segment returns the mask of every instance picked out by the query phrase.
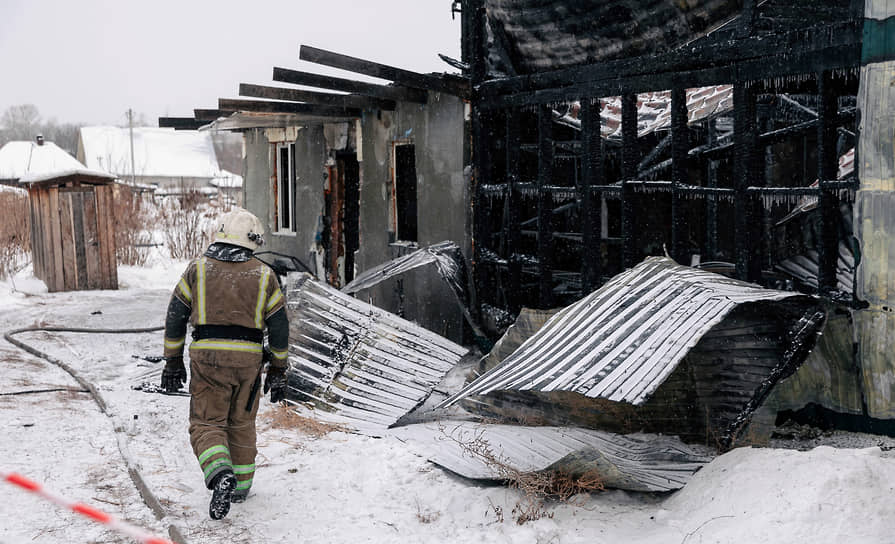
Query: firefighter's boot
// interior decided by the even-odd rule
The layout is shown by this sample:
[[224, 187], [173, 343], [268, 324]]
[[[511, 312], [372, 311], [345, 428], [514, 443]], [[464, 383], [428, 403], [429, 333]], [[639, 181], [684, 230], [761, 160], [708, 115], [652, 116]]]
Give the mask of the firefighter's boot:
[[209, 506], [209, 514], [212, 519], [217, 520], [221, 519], [226, 516], [229, 511], [232, 496], [237, 484], [237, 479], [232, 471], [224, 471], [216, 476], [212, 485], [212, 497]]

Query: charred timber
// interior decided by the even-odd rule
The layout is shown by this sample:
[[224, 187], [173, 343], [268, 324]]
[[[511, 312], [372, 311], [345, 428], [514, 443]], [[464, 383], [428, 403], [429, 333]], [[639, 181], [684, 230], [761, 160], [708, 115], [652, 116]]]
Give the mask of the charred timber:
[[173, 128], [177, 130], [195, 130], [209, 123], [206, 121], [201, 121], [193, 118], [185, 117], [159, 117], [158, 126], [162, 128]]
[[540, 270], [539, 307], [545, 309], [551, 308], [553, 303], [552, 296], [553, 281], [552, 277], [553, 251], [552, 200], [544, 189], [553, 177], [554, 148], [552, 134], [552, 108], [542, 105], [538, 112], [538, 140], [539, 144], [538, 161], [538, 254]]
[[636, 223], [634, 219], [635, 207], [633, 191], [628, 182], [635, 178], [639, 155], [637, 127], [637, 98], [635, 94], [628, 93], [622, 96], [622, 138], [623, 144], [621, 206], [621, 229], [623, 241], [622, 258], [622, 268], [628, 268], [634, 266], [637, 260], [636, 248], [637, 240]]
[[280, 82], [345, 92], [389, 100], [402, 101], [425, 104], [428, 98], [426, 91], [409, 87], [390, 85], [392, 86], [381, 85], [299, 71], [284, 68], [274, 67], [272, 80]]
[[265, 86], [242, 83], [239, 88], [239, 96], [316, 104], [339, 107], [366, 109], [377, 109], [391, 111], [395, 109], [397, 103], [393, 100], [387, 100], [364, 96], [323, 93], [295, 89]]
[[272, 113], [287, 113], [313, 115], [324, 117], [360, 117], [361, 111], [355, 108], [344, 108], [298, 103], [255, 101], [249, 100], [227, 99], [221, 98], [219, 102], [219, 108], [238, 111]]
[[584, 101], [581, 105], [581, 115], [584, 138], [583, 186], [580, 190], [583, 213], [581, 215], [581, 226], [583, 242], [582, 267], [582, 291], [588, 293], [599, 286], [602, 270], [602, 254], [600, 244], [601, 204], [598, 199], [595, 203], [590, 187], [602, 185], [603, 179], [601, 123], [600, 102]]
[[518, 77], [485, 82], [476, 89], [484, 108], [557, 102], [589, 97], [616, 96], [620, 94], [664, 90], [678, 86], [693, 87], [742, 82], [760, 82], [767, 80], [767, 87], [778, 88], [776, 79], [791, 76], [813, 75], [824, 70], [855, 69], [860, 66], [861, 50], [861, 21], [850, 21], [771, 36], [752, 37], [700, 44], [663, 54], [600, 63]]
[[839, 201], [834, 191], [827, 188], [825, 180], [834, 179], [838, 171], [837, 141], [838, 137], [836, 118], [838, 99], [831, 81], [832, 77], [828, 71], [818, 76], [819, 109], [818, 113], [817, 138], [818, 175], [820, 191], [818, 199], [820, 210], [820, 238], [817, 249], [819, 256], [818, 289], [821, 294], [835, 292], [837, 283], [837, 268], [840, 224]]
[[440, 77], [418, 73], [317, 48], [302, 44], [300, 51], [300, 59], [306, 61], [392, 81], [411, 87], [445, 93], [465, 98], [470, 97], [470, 86], [467, 80], [448, 76]]
[[233, 110], [209, 109], [194, 109], [194, 116], [196, 120], [209, 122], [210, 121], [214, 121], [222, 117], [226, 117], [236, 112]]

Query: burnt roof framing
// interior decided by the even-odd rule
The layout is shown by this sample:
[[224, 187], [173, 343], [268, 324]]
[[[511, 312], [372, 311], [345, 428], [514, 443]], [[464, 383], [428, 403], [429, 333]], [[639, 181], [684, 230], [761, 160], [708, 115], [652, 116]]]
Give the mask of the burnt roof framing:
[[305, 45], [300, 47], [300, 59], [306, 61], [396, 82], [405, 86], [445, 93], [464, 98], [468, 98], [470, 94], [469, 80], [459, 77], [446, 75], [442, 77], [419, 73], [353, 57]]
[[745, 82], [768, 82], [772, 89], [775, 85], [774, 79], [858, 67], [861, 59], [861, 22], [850, 21], [785, 33], [775, 36], [750, 37], [707, 42], [667, 53], [599, 63], [529, 75], [482, 82], [474, 90], [482, 108], [496, 108], [568, 101], [589, 97], [617, 96], [622, 94]]
[[384, 85], [362, 82], [353, 80], [278, 67], [273, 67], [273, 81], [345, 92], [391, 100], [411, 102], [425, 104], [428, 99], [426, 91], [399, 85]]
[[235, 113], [235, 110], [207, 109], [194, 109], [194, 118], [198, 121], [205, 121], [207, 122], [214, 121], [222, 117], [226, 117]]
[[197, 119], [186, 117], [159, 117], [158, 126], [162, 128], [173, 128], [176, 130], [196, 130], [203, 126], [208, 124], [208, 121], [197, 120]]
[[360, 117], [361, 113], [360, 109], [354, 108], [345, 108], [299, 103], [263, 101], [228, 99], [220, 98], [218, 107], [223, 110], [232, 110], [248, 112], [305, 114], [323, 117]]
[[338, 107], [368, 109], [377, 109], [391, 111], [396, 109], [396, 101], [365, 96], [324, 93], [289, 88], [275, 87], [241, 83], [239, 87], [239, 96], [315, 104]]
[[[579, 277], [583, 294], [593, 287], [594, 272], [587, 258], [604, 243], [620, 243], [622, 267], [633, 266], [637, 225], [632, 221], [634, 193], [667, 193], [671, 199], [670, 251], [677, 259], [687, 259], [686, 239], [688, 218], [679, 209], [679, 198], [690, 194], [713, 204], [723, 199], [734, 204], [735, 227], [732, 247], [737, 277], [757, 282], [761, 277], [763, 253], [769, 250], [760, 227], [764, 213], [761, 198], [817, 196], [825, 216], [821, 221], [822, 244], [817, 247], [821, 261], [821, 294], [834, 294], [836, 271], [836, 223], [825, 220], [836, 215], [841, 197], [856, 188], [854, 180], [836, 181], [836, 132], [856, 118], [854, 108], [836, 109], [837, 97], [854, 93], [862, 48], [860, 13], [853, 19], [773, 35], [751, 36], [753, 17], [740, 18], [736, 33], [702, 39], [680, 50], [515, 77], [487, 80], [474, 78], [473, 119], [474, 170], [478, 183], [473, 205], [477, 212], [484, 199], [503, 195], [505, 213], [521, 194], [538, 206], [533, 216], [525, 220], [504, 217], [500, 232], [491, 232], [479, 213], [473, 230], [480, 235], [473, 242], [482, 263], [510, 270], [511, 293], [495, 293], [498, 299], [514, 296], [519, 290], [518, 272], [513, 273], [513, 263], [526, 262], [525, 274], [537, 276], [529, 285], [528, 305], [543, 306], [551, 290], [574, 275]], [[543, 134], [543, 106], [580, 99], [581, 138], [588, 139], [585, 116], [597, 97], [622, 96], [622, 139], [619, 183], [608, 185], [588, 174], [591, 153], [581, 141], [569, 157], [583, 161], [583, 179], [574, 183], [539, 173], [550, 170], [550, 162], [561, 157], [543, 144], [551, 138], [539, 135], [538, 144], [523, 143], [509, 134], [492, 152], [506, 154], [506, 183], [502, 183], [503, 172], [492, 170], [487, 152], [475, 136], [491, 133], [495, 129], [479, 126], [492, 115], [518, 115], [519, 109], [538, 115], [537, 134]], [[671, 181], [643, 181], [641, 169], [656, 160], [661, 150], [651, 154], [639, 165], [641, 140], [637, 135], [636, 93], [669, 90], [675, 95], [671, 133], [662, 147], [672, 144], [672, 158], [650, 169], [672, 166]], [[703, 123], [707, 139], [697, 146], [684, 136], [688, 131], [683, 89], [733, 83], [740, 98], [736, 129], [730, 143], [718, 143], [713, 120]], [[818, 136], [818, 187], [766, 187], [764, 148], [814, 131]], [[766, 113], [758, 113], [756, 98], [761, 92], [814, 94], [827, 108], [821, 113], [796, 103], [786, 105], [799, 113], [797, 118], [782, 116], [792, 124], [781, 128], [761, 126]], [[600, 208], [591, 204], [590, 195], [605, 195], [621, 202], [621, 235], [619, 239], [593, 232]], [[582, 262], [581, 272], [562, 272], [545, 247], [566, 234], [578, 239]], [[538, 151], [538, 172], [536, 180], [521, 182], [514, 159], [519, 153], [510, 147]], [[717, 207], [706, 205], [703, 258], [717, 255]], [[549, 217], [563, 209], [578, 209], [581, 233], [554, 232]], [[718, 187], [715, 158], [733, 159], [732, 186]], [[706, 186], [691, 185], [687, 179], [687, 162], [698, 158], [707, 168], [701, 176]], [[577, 203], [545, 208], [545, 194], [561, 202], [577, 191]], [[536, 246], [525, 248], [513, 242], [520, 236], [537, 237]], [[470, 64], [475, 67], [484, 51], [476, 49]], [[493, 251], [495, 235], [500, 235], [500, 253]], [[537, 230], [522, 230], [523, 225], [537, 223]], [[510, 309], [527, 303], [518, 297]], [[475, 25], [469, 31], [475, 38], [480, 29]]]

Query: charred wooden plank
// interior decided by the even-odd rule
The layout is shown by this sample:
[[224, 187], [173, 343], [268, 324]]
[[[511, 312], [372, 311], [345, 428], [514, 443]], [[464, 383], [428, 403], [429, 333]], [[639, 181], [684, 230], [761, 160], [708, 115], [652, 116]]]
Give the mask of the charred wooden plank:
[[441, 92], [465, 98], [469, 97], [470, 91], [469, 82], [459, 78], [432, 76], [398, 68], [305, 45], [301, 45], [300, 58], [302, 60], [392, 81], [411, 87]]
[[236, 112], [232, 110], [210, 109], [194, 109], [194, 118], [198, 121], [214, 121], [222, 117], [226, 117]]
[[158, 126], [164, 128], [173, 128], [181, 130], [195, 130], [209, 123], [192, 118], [182, 117], [159, 117], [158, 122]]
[[839, 202], [837, 191], [829, 189], [826, 184], [826, 180], [832, 180], [837, 176], [838, 166], [837, 142], [838, 136], [836, 119], [838, 104], [838, 97], [832, 84], [832, 73], [824, 72], [818, 79], [819, 110], [818, 115], [817, 137], [818, 175], [820, 189], [819, 204], [821, 211], [820, 239], [818, 245], [819, 261], [818, 286], [820, 293], [827, 293], [837, 290], [837, 264], [839, 252]]
[[367, 109], [377, 109], [393, 111], [397, 103], [393, 100], [380, 99], [373, 97], [324, 93], [295, 89], [265, 86], [241, 83], [239, 89], [239, 96], [308, 103], [339, 107]]
[[222, 109], [251, 112], [284, 113], [304, 114], [325, 117], [360, 117], [361, 113], [359, 109], [353, 108], [345, 108], [299, 103], [275, 102], [232, 99], [226, 99], [220, 98], [218, 107]]
[[403, 101], [423, 104], [427, 103], [428, 97], [426, 91], [419, 89], [396, 85], [388, 86], [357, 81], [331, 76], [321, 75], [308, 72], [292, 70], [284, 68], [273, 67], [273, 81], [346, 92], [389, 100]]
[[552, 133], [552, 106], [541, 106], [538, 112], [538, 203], [538, 254], [540, 281], [539, 296], [539, 308], [546, 309], [552, 307], [553, 301], [552, 291], [553, 285], [552, 271], [553, 261], [553, 213], [552, 198], [545, 189], [552, 181], [554, 164], [554, 151]]

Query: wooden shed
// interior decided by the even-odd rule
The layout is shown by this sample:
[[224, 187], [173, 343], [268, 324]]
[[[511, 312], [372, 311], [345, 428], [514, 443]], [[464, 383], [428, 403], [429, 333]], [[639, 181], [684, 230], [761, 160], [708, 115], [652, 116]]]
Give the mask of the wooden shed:
[[28, 189], [31, 215], [31, 234], [34, 275], [45, 282], [50, 292], [59, 291], [118, 288], [113, 209], [113, 177], [102, 173], [84, 170], [21, 179], [20, 184]]

